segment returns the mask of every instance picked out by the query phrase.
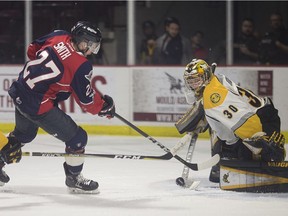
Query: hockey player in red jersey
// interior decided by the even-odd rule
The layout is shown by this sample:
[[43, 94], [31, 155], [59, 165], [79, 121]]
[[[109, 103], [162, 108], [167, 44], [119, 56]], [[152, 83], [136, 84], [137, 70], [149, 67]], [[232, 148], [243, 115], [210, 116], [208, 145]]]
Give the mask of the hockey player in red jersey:
[[[274, 106], [271, 99], [267, 97], [262, 98], [256, 95], [252, 92], [237, 85], [232, 81], [223, 75], [217, 76], [213, 74], [211, 67], [204, 61], [200, 59], [193, 59], [186, 67], [184, 73], [184, 78], [186, 89], [187, 102], [197, 101], [199, 105], [199, 109], [203, 109], [203, 116], [207, 121], [210, 127], [216, 136], [213, 143], [212, 154], [218, 153], [223, 158], [246, 160], [258, 160], [267, 162], [272, 161], [284, 161], [286, 154], [284, 146], [285, 142], [285, 137], [281, 134], [280, 119], [278, 115], [278, 111]], [[210, 181], [215, 182], [219, 182], [219, 166], [214, 166], [211, 171], [210, 176]]]
[[[39, 127], [65, 143], [66, 147], [65, 149], [66, 153], [84, 153], [87, 142], [87, 133], [71, 119], [72, 118], [58, 108], [58, 103], [65, 100], [73, 95], [78, 105], [85, 111], [94, 115], [105, 116], [109, 118], [114, 117], [115, 109], [113, 99], [107, 95], [102, 96], [93, 90], [90, 83], [92, 75], [92, 64], [87, 60], [87, 56], [93, 54], [97, 54], [100, 48], [102, 36], [100, 31], [96, 26], [89, 22], [80, 21], [71, 29], [71, 33], [61, 30], [55, 31], [32, 42], [28, 48], [27, 54], [30, 60], [26, 63], [17, 80], [13, 82], [9, 90], [9, 94], [13, 100], [15, 105], [15, 116], [16, 124], [14, 129], [9, 136], [14, 138], [14, 144], [10, 142], [8, 147], [4, 147], [5, 151], [0, 151], [0, 177], [5, 174], [7, 177], [2, 179], [2, 183], [7, 183], [9, 178], [2, 169], [7, 164], [20, 161], [19, 151], [21, 151], [21, 146], [32, 141], [36, 136]], [[64, 169], [66, 176], [66, 185], [74, 191], [78, 190], [82, 192], [97, 192], [98, 182], [84, 178], [81, 173], [84, 162], [84, 157], [65, 157]]]

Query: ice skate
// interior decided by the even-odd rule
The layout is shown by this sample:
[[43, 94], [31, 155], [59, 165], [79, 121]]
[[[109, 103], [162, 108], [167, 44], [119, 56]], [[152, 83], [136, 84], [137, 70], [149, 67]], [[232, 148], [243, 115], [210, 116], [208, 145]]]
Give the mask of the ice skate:
[[0, 163], [0, 186], [4, 186], [4, 184], [9, 182], [10, 178], [9, 177], [3, 169], [4, 165], [1, 165]]
[[220, 166], [218, 165], [216, 165], [212, 167], [210, 173], [209, 177], [209, 181], [215, 183], [219, 183], [220, 181]]
[[95, 194], [99, 193], [98, 187], [99, 187], [98, 183], [95, 181], [88, 179], [84, 178], [82, 174], [75, 175], [71, 174], [67, 168], [67, 167], [66, 163], [63, 163], [66, 176], [66, 180], [65, 183], [68, 188], [68, 191], [71, 193], [88, 193]]

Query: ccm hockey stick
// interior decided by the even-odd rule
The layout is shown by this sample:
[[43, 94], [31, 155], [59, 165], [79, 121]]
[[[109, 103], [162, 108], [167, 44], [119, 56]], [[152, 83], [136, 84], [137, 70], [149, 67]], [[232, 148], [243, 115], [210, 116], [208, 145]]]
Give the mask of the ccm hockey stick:
[[168, 160], [172, 158], [166, 157], [167, 154], [165, 154], [161, 156], [152, 156], [136, 155], [116, 154], [91, 154], [93, 153], [77, 154], [61, 153], [53, 152], [22, 152], [22, 156], [30, 156], [49, 157], [99, 157], [117, 159], [123, 159], [142, 160]]
[[171, 158], [173, 157], [191, 169], [195, 171], [206, 169], [211, 167], [218, 163], [220, 159], [220, 156], [217, 154], [215, 155], [211, 158], [201, 163], [191, 163], [187, 162], [182, 158], [175, 154], [175, 155], [172, 154], [169, 148], [168, 148], [153, 138], [136, 126], [121, 116], [119, 114], [115, 113], [115, 116], [120, 120], [132, 128], [140, 134], [151, 141], [157, 145], [167, 153], [166, 155]]

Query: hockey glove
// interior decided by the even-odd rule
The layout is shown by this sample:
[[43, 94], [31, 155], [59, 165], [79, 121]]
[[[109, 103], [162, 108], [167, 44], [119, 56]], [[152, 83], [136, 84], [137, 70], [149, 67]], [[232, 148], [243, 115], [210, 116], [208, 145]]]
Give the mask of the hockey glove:
[[286, 156], [286, 152], [284, 147], [285, 141], [284, 135], [278, 132], [274, 131], [272, 135], [270, 137], [266, 135], [259, 136], [255, 136], [250, 139], [243, 140], [243, 144], [255, 155], [257, 156], [257, 155], [261, 156], [261, 160], [266, 161], [275, 161], [279, 162], [284, 160]]
[[175, 126], [180, 134], [182, 134], [185, 132], [201, 133], [205, 132], [208, 128], [209, 126], [207, 121], [205, 117], [205, 112], [201, 101], [196, 101], [191, 108], [191, 109], [186, 112], [175, 124]]
[[268, 149], [264, 148], [264, 152], [261, 154], [265, 153], [265, 150], [268, 152], [266, 153], [269, 159], [273, 161], [284, 161], [286, 156], [286, 152], [284, 146], [285, 142], [285, 138], [284, 135], [278, 132], [274, 131], [272, 135], [269, 137], [267, 145]]
[[22, 156], [21, 143], [14, 137], [8, 137], [8, 143], [4, 146], [0, 152], [0, 162], [3, 162], [7, 164], [13, 163], [17, 163], [21, 160]]
[[104, 95], [103, 98], [104, 102], [105, 101], [101, 110], [98, 114], [98, 116], [102, 117], [105, 116], [110, 119], [111, 118], [113, 118], [115, 114], [115, 105], [113, 100], [112, 97], [108, 96], [109, 95]]

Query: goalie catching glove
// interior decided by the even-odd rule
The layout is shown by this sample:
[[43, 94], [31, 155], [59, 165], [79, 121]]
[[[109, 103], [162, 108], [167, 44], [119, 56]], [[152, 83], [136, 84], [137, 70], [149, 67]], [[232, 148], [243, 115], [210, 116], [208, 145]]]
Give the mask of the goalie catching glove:
[[285, 160], [286, 154], [285, 147], [284, 149], [285, 140], [284, 136], [281, 133], [274, 131], [272, 135], [270, 137], [265, 135], [265, 133], [261, 133], [261, 135], [257, 134], [254, 135], [251, 139], [247, 139], [243, 140], [243, 144], [251, 151], [256, 159], [259, 159], [263, 161], [273, 161], [280, 162]]
[[108, 118], [113, 118], [115, 114], [115, 105], [113, 100], [112, 97], [108, 96], [109, 95], [105, 95], [101, 98], [105, 101], [101, 110], [98, 114], [98, 116], [102, 117], [105, 116]]
[[22, 156], [21, 143], [14, 137], [8, 137], [5, 142], [0, 143], [0, 163], [7, 163], [5, 164], [17, 163], [21, 160]]

